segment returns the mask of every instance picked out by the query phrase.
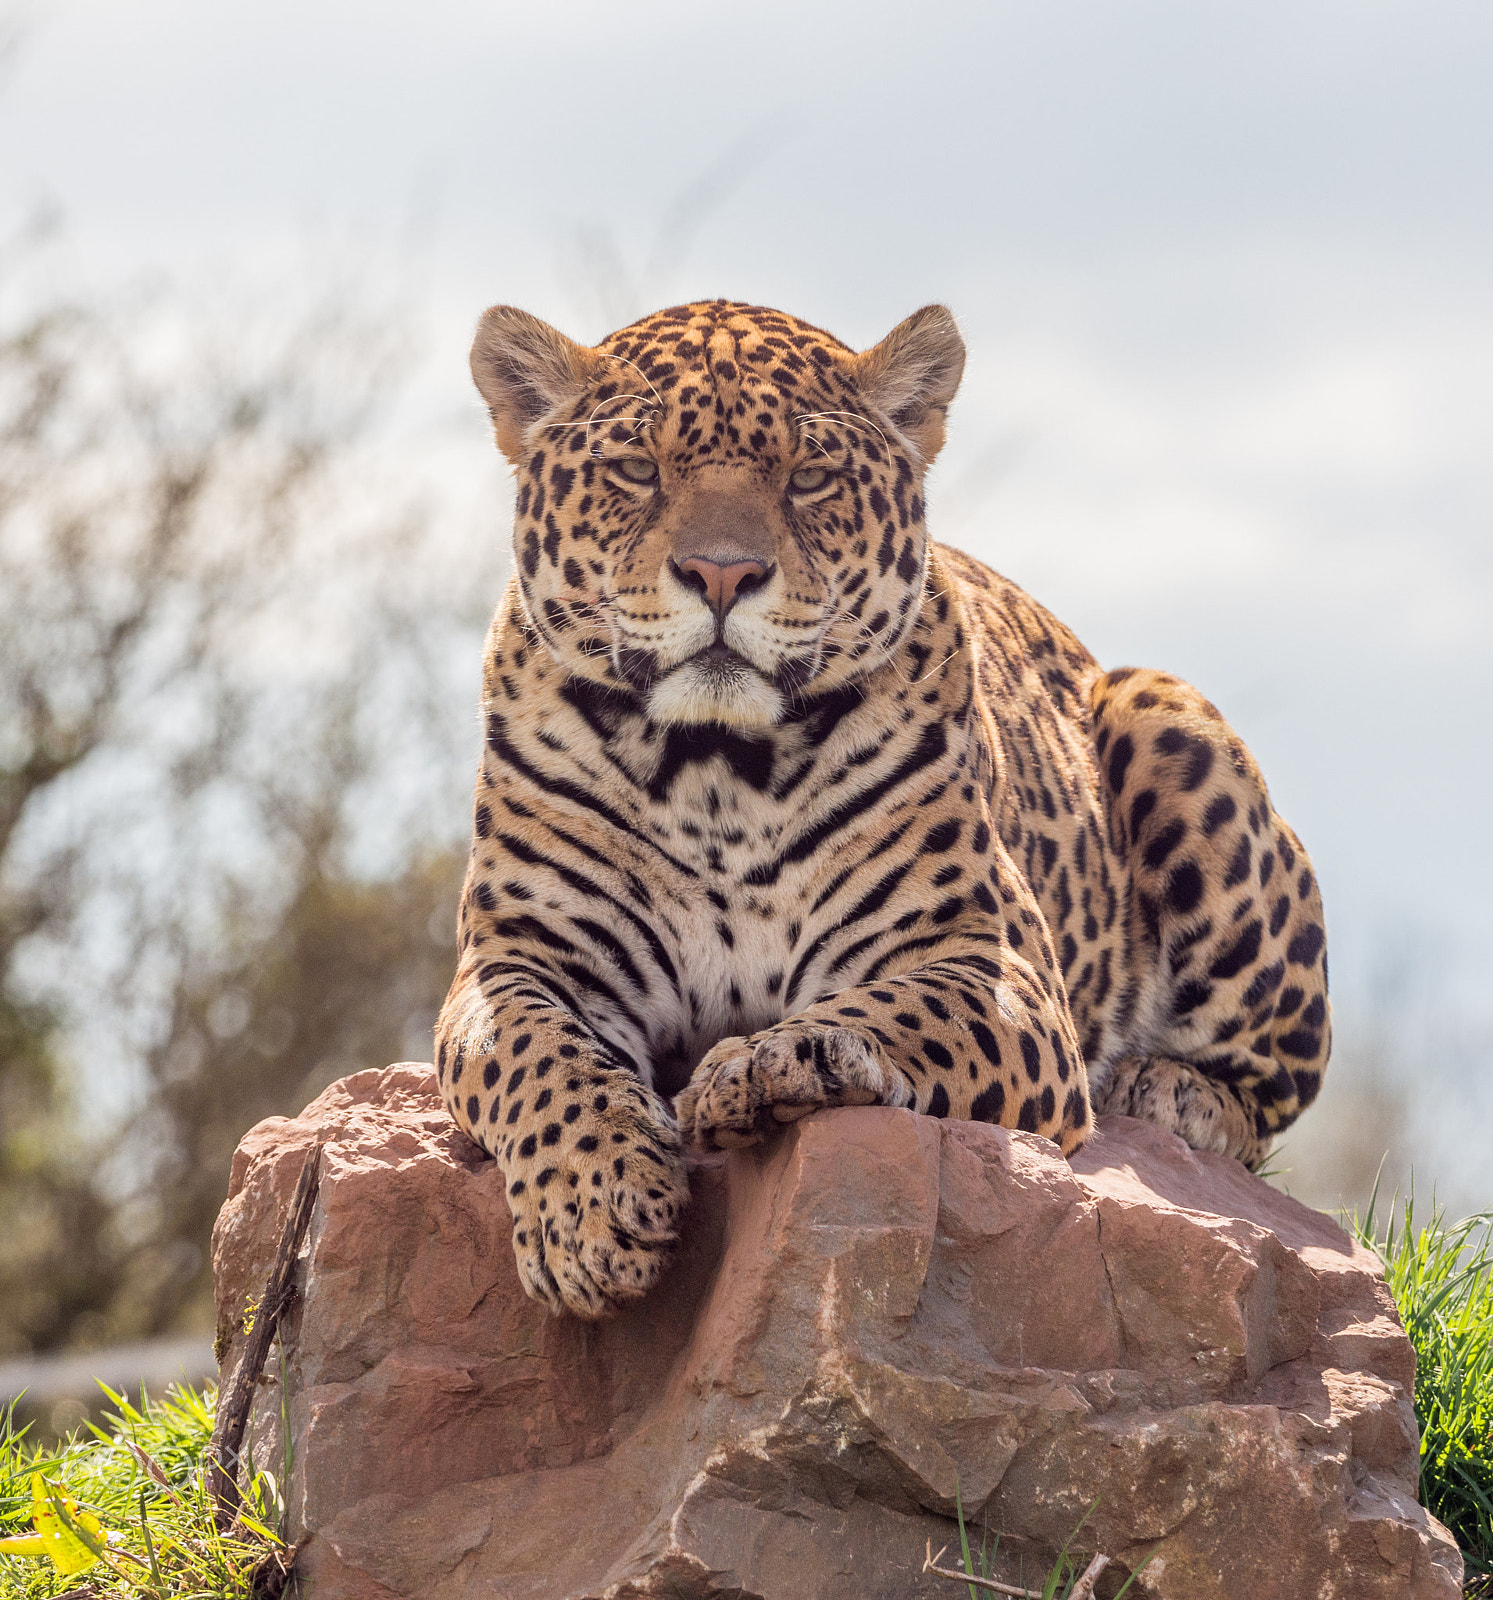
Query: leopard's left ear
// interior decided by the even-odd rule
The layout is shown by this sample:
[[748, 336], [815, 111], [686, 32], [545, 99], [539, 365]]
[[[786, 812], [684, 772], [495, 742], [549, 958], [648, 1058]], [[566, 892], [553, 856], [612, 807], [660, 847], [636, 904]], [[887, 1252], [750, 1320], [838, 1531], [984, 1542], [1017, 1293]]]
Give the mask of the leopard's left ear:
[[946, 410], [959, 386], [965, 359], [965, 345], [949, 309], [936, 303], [921, 308], [897, 326], [880, 343], [856, 357], [857, 380], [862, 393], [891, 419], [900, 432], [916, 447], [924, 467], [930, 464], [944, 443]]

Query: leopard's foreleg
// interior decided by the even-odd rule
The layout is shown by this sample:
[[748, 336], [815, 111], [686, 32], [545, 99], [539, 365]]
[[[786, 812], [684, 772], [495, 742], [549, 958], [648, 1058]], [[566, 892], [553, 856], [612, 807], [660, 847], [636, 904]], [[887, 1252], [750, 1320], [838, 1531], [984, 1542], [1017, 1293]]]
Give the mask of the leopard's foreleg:
[[554, 1309], [593, 1319], [647, 1292], [667, 1262], [689, 1191], [680, 1137], [668, 1106], [642, 1079], [631, 1062], [566, 1004], [566, 984], [539, 955], [525, 961], [511, 956], [485, 963], [465, 958], [437, 1025], [437, 1068], [445, 1101], [459, 1125], [501, 1164], [513, 1224], [512, 1245], [527, 1292]]

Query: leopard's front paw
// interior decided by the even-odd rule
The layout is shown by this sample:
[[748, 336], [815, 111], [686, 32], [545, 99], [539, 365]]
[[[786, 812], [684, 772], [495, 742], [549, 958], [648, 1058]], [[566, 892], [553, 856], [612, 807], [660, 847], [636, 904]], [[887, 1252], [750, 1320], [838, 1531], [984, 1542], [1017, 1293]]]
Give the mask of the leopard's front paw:
[[567, 1312], [586, 1319], [596, 1319], [645, 1294], [666, 1267], [690, 1191], [680, 1140], [661, 1104], [647, 1105], [653, 1097], [638, 1084], [635, 1095], [614, 1090], [569, 1125], [551, 1124], [519, 1144], [507, 1167], [507, 1198], [513, 1221], [512, 1242], [525, 1291], [557, 1313]]
[[675, 1108], [682, 1136], [704, 1150], [740, 1147], [754, 1143], [773, 1127], [830, 1106], [909, 1103], [910, 1096], [902, 1076], [884, 1067], [869, 1047], [849, 1029], [806, 1024], [784, 1026], [748, 1039], [723, 1039], [703, 1058], [685, 1089], [676, 1097]]

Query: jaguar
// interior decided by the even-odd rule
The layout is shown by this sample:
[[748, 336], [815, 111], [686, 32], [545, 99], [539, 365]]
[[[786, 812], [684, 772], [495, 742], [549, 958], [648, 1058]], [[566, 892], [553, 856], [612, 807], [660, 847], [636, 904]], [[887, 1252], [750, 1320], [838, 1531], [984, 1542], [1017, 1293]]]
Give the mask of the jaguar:
[[688, 1153], [744, 1147], [821, 1108], [873, 1104], [998, 1124], [1078, 1149], [1101, 1111], [1145, 1118], [1195, 1147], [1255, 1165], [1319, 1091], [1331, 1038], [1323, 916], [1315, 872], [1245, 746], [1216, 708], [1188, 683], [1153, 669], [1104, 670], [1065, 626], [1008, 579], [927, 535], [925, 488], [966, 358], [951, 312], [927, 305], [863, 352], [784, 312], [716, 299], [658, 311], [588, 348], [520, 309], [497, 305], [480, 319], [470, 362], [500, 450], [516, 471], [513, 575], [484, 646], [482, 748], [454, 980], [437, 1025], [437, 1077], [453, 1119], [501, 1165], [524, 1287], [553, 1310], [595, 1319], [645, 1293], [666, 1265], [689, 1196]]

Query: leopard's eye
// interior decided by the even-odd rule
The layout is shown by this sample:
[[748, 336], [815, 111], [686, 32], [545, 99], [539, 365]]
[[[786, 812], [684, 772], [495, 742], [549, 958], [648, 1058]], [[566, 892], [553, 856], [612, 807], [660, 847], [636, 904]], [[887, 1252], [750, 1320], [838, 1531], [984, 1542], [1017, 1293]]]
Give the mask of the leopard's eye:
[[819, 489], [828, 481], [830, 474], [826, 469], [818, 467], [802, 467], [793, 472], [790, 477], [790, 484], [796, 491], [809, 492]]
[[631, 482], [639, 484], [649, 484], [655, 482], [658, 476], [658, 468], [652, 460], [642, 457], [624, 457], [617, 460], [615, 464], [621, 475]]

